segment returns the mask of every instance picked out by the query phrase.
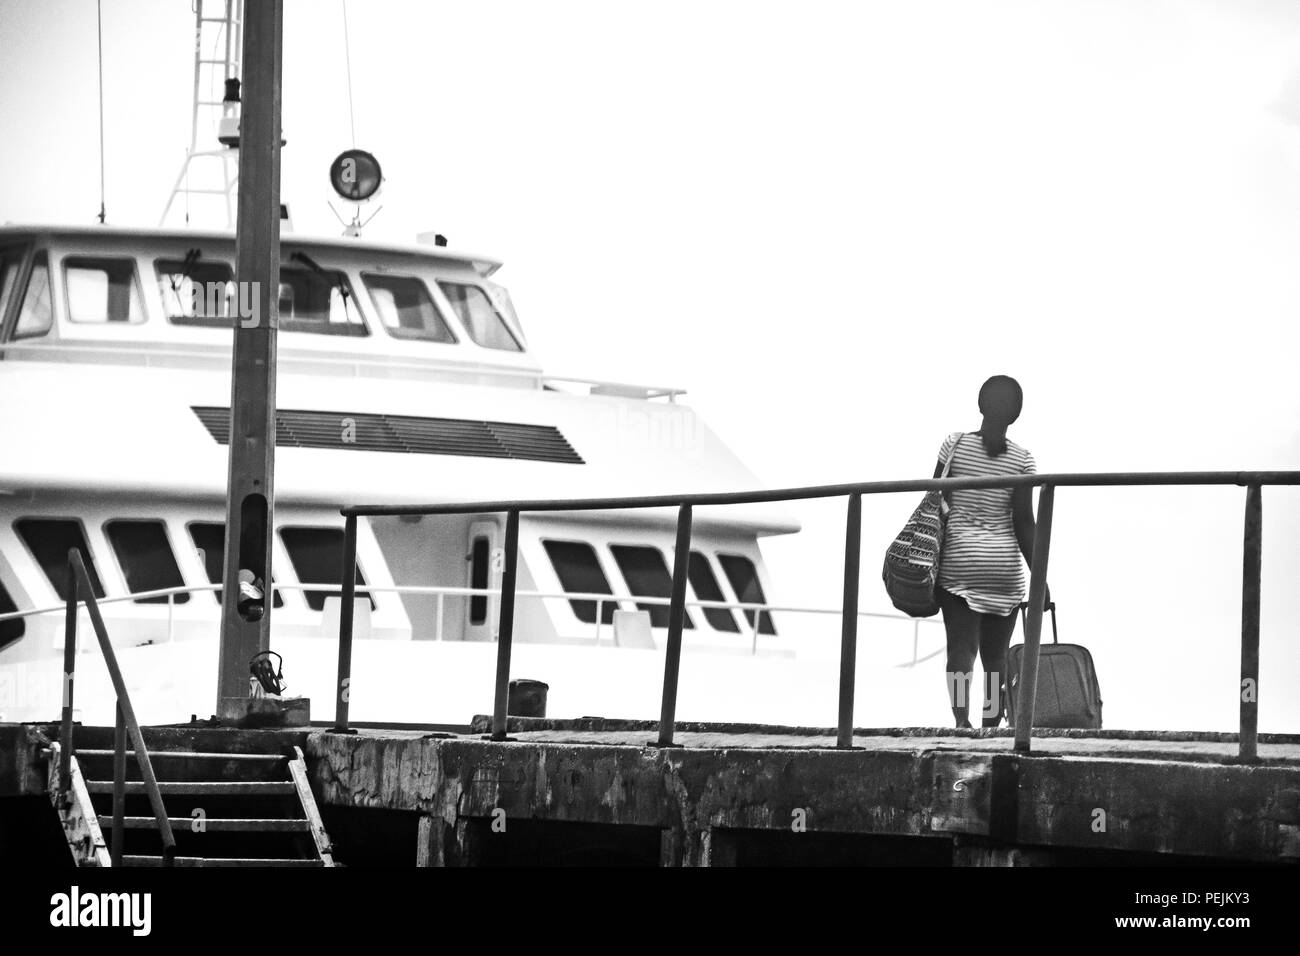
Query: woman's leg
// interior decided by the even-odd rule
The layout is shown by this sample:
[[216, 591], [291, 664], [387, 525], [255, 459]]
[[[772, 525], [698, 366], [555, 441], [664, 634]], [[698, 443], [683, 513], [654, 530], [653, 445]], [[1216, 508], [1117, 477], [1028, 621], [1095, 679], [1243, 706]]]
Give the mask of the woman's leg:
[[979, 615], [971, 610], [964, 599], [945, 590], [939, 588], [938, 595], [947, 636], [947, 653], [946, 680], [956, 727], [969, 727], [969, 701], [970, 681], [977, 651], [980, 645], [980, 630]]
[[1005, 617], [989, 614], [981, 614], [979, 638], [980, 658], [985, 677], [984, 682], [984, 702], [982, 727], [998, 727], [1005, 713], [1007, 677], [1007, 660], [1009, 643], [1015, 627], [1016, 615], [1014, 611]]

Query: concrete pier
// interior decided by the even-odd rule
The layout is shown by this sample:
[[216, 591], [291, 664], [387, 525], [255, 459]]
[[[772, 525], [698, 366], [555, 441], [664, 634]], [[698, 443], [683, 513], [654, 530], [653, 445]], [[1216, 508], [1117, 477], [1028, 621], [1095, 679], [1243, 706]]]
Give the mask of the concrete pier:
[[[594, 862], [673, 866], [816, 864], [985, 866], [1226, 862], [1271, 864], [1300, 862], [1300, 736], [1261, 735], [1258, 761], [1241, 762], [1233, 734], [1035, 731], [1032, 755], [1016, 754], [1010, 732], [893, 728], [855, 732], [853, 750], [836, 750], [834, 729], [678, 724], [675, 747], [655, 747], [656, 721], [510, 719], [507, 742], [483, 740], [488, 718], [477, 718], [471, 733], [449, 734], [410, 729], [362, 730], [354, 734], [153, 727], [145, 733], [151, 749], [304, 747], [313, 786], [341, 861], [441, 866]], [[54, 725], [0, 725], [0, 796], [45, 791], [39, 749], [59, 731]]]

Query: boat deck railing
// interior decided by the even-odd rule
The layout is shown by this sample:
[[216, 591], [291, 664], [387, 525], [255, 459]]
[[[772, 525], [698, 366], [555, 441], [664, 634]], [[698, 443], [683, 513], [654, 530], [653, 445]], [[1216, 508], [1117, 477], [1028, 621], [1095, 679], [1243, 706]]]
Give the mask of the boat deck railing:
[[335, 731], [347, 732], [356, 576], [357, 523], [360, 517], [505, 513], [506, 519], [491, 740], [506, 741], [508, 688], [514, 624], [520, 513], [676, 508], [677, 520], [665, 662], [657, 746], [673, 746], [694, 508], [847, 497], [843, 577], [837, 748], [852, 749], [861, 547], [861, 500], [863, 495], [1001, 488], [1040, 488], [1032, 556], [1022, 664], [1016, 710], [1015, 751], [1030, 753], [1055, 494], [1057, 487], [1174, 486], [1242, 486], [1246, 488], [1243, 542], [1243, 571], [1239, 727], [1239, 759], [1258, 760], [1258, 720], [1262, 495], [1263, 485], [1300, 485], [1300, 471], [1203, 472], [1081, 473], [879, 481], [726, 493], [571, 499], [533, 499], [411, 505], [351, 505], [340, 510], [345, 519]]
[[[446, 598], [500, 597], [504, 589], [454, 586], [392, 585], [357, 585], [354, 594], [386, 594], [435, 597], [434, 642], [446, 641]], [[672, 607], [670, 598], [625, 593], [516, 590], [516, 597], [543, 600], [592, 602], [595, 606], [592, 643], [598, 647], [604, 639], [604, 609], [606, 605], [634, 604]], [[751, 639], [751, 654], [758, 653], [763, 615], [777, 614], [841, 615], [840, 607], [817, 607], [759, 602], [688, 600], [685, 608], [716, 609], [741, 612]], [[166, 598], [166, 643], [175, 640], [177, 597], [223, 590], [220, 582], [200, 585], [188, 585], [134, 592], [97, 599], [98, 606], [102, 606]], [[910, 624], [912, 633], [912, 657], [895, 666], [912, 667], [942, 653], [942, 649], [920, 654], [920, 630], [923, 625], [937, 625], [938, 619], [919, 619], [896, 613], [885, 613], [859, 610], [857, 617]], [[289, 591], [342, 594], [342, 585], [325, 583], [275, 582], [271, 589], [276, 592]], [[0, 622], [64, 612], [65, 603], [0, 614]], [[88, 602], [77, 602], [83, 608]]]

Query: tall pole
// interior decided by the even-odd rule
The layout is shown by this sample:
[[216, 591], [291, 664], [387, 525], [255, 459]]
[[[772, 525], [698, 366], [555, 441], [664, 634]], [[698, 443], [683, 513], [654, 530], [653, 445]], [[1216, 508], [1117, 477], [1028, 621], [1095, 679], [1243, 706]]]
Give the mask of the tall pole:
[[278, 321], [283, 0], [246, 0], [243, 30], [243, 72], [239, 159], [239, 184], [236, 250], [237, 311], [233, 351], [227, 511], [217, 714], [222, 720], [237, 720], [246, 714], [249, 682], [248, 659], [269, 646], [272, 599], [272, 538], [274, 491], [276, 340]]

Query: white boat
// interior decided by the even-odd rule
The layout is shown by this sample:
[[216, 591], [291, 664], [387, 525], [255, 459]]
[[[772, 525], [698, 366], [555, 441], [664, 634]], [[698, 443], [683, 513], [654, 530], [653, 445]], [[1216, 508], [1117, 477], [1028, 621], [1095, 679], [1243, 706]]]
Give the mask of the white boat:
[[[212, 712], [215, 694], [228, 453], [233, 329], [242, 312], [234, 281], [234, 231], [9, 224], [0, 228], [0, 516], [0, 720], [53, 720], [60, 707], [68, 549], [84, 552], [141, 720], [164, 723]], [[440, 236], [402, 245], [359, 239], [358, 219], [343, 238], [282, 235], [279, 310], [272, 648], [284, 656], [287, 692], [312, 697], [318, 719], [333, 716], [343, 505], [626, 496], [749, 490], [760, 483], [684, 401], [681, 389], [556, 376], [534, 354], [491, 256], [452, 250]], [[513, 673], [550, 683], [550, 714], [657, 717], [675, 529], [672, 510], [524, 514], [521, 521]], [[504, 515], [372, 518], [359, 522], [358, 558], [371, 609], [359, 619], [349, 715], [356, 720], [461, 724], [491, 709]], [[796, 615], [777, 605], [759, 544], [764, 536], [795, 533], [800, 524], [780, 505], [699, 508], [694, 521], [679, 718], [829, 724], [835, 720], [838, 608]], [[918, 655], [919, 628], [894, 621], [888, 644], [868, 645], [859, 655], [859, 714], [886, 724], [932, 722], [941, 677], [936, 668], [892, 668], [932, 654], [936, 628]], [[238, 129], [233, 104], [202, 100], [200, 74], [238, 75], [238, 44], [227, 44], [224, 62], [196, 53], [194, 142], [173, 194], [191, 200], [190, 162], [219, 159], [225, 209], [231, 210], [237, 151], [223, 146]], [[114, 699], [83, 623], [76, 700], [79, 719], [111, 724]], [[231, 37], [239, 8], [228, 4], [216, 25]], [[199, 5], [196, 26], [201, 40], [208, 23]]]

